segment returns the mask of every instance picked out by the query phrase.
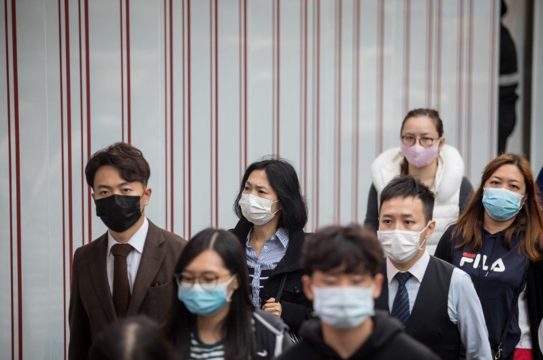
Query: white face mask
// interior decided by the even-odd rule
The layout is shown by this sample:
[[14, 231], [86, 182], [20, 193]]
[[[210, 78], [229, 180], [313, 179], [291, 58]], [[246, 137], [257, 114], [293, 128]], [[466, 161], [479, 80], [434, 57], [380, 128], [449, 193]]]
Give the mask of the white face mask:
[[354, 286], [350, 287], [337, 286], [339, 287], [312, 287], [314, 298], [313, 302], [314, 312], [323, 322], [333, 327], [343, 329], [349, 329], [358, 326], [370, 316], [374, 315], [373, 285], [370, 288]]
[[271, 208], [275, 201], [263, 198], [250, 194], [242, 194], [239, 203], [240, 208], [243, 215], [247, 220], [256, 225], [263, 225], [267, 223], [273, 219], [275, 215], [279, 210], [272, 212]]
[[402, 264], [409, 261], [415, 257], [418, 251], [423, 249], [426, 240], [419, 244], [421, 234], [426, 230], [430, 223], [420, 231], [392, 230], [378, 230], [377, 235], [379, 240], [387, 257], [396, 262]]

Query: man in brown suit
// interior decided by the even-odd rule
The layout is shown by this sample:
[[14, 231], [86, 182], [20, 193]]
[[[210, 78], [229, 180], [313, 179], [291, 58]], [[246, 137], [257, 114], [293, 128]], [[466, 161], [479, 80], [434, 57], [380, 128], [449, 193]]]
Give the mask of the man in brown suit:
[[175, 264], [186, 241], [174, 234], [157, 227], [144, 216], [144, 209], [149, 201], [152, 190], [147, 185], [150, 174], [149, 165], [137, 148], [124, 143], [116, 143], [94, 154], [87, 164], [85, 170], [87, 183], [92, 188], [97, 214], [109, 229], [106, 233], [92, 242], [77, 249], [73, 261], [73, 274], [69, 314], [70, 332], [69, 359], [76, 360], [87, 359], [90, 346], [100, 332], [109, 324], [123, 317], [138, 314], [147, 315], [167, 330], [175, 297], [175, 292], [172, 280]]

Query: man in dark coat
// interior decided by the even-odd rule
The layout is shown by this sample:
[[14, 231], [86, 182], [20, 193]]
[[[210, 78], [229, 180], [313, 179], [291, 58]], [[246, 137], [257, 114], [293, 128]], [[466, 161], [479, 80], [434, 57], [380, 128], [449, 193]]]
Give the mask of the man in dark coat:
[[92, 189], [97, 214], [108, 228], [107, 232], [94, 241], [77, 249], [74, 255], [69, 317], [70, 331], [69, 360], [87, 360], [89, 348], [100, 332], [109, 324], [127, 316], [139, 314], [147, 315], [167, 330], [175, 297], [174, 286], [172, 282], [174, 267], [183, 247], [186, 242], [178, 236], [157, 227], [144, 216], [144, 209], [150, 200], [151, 188], [147, 185], [150, 174], [149, 165], [139, 150], [132, 146], [124, 143], [117, 143], [94, 154], [87, 164], [85, 170], [87, 182]]

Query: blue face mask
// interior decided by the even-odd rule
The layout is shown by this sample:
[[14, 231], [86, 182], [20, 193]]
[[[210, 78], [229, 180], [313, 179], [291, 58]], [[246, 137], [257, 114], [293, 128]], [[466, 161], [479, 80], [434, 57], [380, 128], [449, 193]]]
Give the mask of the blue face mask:
[[226, 303], [230, 301], [230, 297], [233, 293], [227, 294], [227, 287], [234, 277], [233, 275], [227, 282], [215, 285], [211, 287], [197, 283], [193, 284], [187, 283], [181, 283], [178, 289], [178, 299], [183, 302], [189, 311], [194, 314], [204, 316], [211, 316], [220, 310]]
[[350, 287], [338, 286], [336, 287], [313, 287], [314, 298], [313, 302], [314, 312], [323, 322], [335, 328], [348, 329], [358, 326], [370, 316], [374, 315], [373, 285], [370, 288], [355, 286]]
[[523, 205], [523, 196], [515, 192], [513, 192], [504, 188], [484, 188], [482, 203], [487, 213], [493, 220], [500, 221], [506, 221], [512, 219], [519, 212]]

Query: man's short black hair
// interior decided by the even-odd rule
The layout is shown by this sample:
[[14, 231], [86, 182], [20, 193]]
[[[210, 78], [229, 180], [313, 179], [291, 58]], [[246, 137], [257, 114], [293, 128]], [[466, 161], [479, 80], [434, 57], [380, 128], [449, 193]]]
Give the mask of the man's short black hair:
[[426, 222], [429, 222], [432, 218], [435, 196], [431, 190], [419, 180], [411, 176], [405, 175], [396, 177], [388, 183], [382, 191], [380, 197], [380, 205], [379, 212], [381, 210], [383, 203], [394, 198], [404, 198], [411, 197], [420, 199], [423, 205], [423, 209]]
[[150, 175], [150, 168], [148, 163], [139, 149], [127, 143], [118, 142], [98, 151], [92, 155], [85, 168], [85, 174], [88, 185], [92, 188], [94, 187], [94, 177], [99, 168], [106, 165], [112, 166], [118, 170], [122, 178], [128, 182], [138, 181], [147, 186]]
[[304, 273], [310, 275], [316, 271], [326, 272], [337, 269], [343, 273], [354, 274], [370, 274], [373, 278], [380, 270], [384, 260], [383, 251], [379, 242], [376, 237], [375, 233], [368, 228], [353, 224], [348, 226], [331, 226], [323, 228], [312, 234], [307, 236], [304, 246], [302, 258], [301, 262]]

